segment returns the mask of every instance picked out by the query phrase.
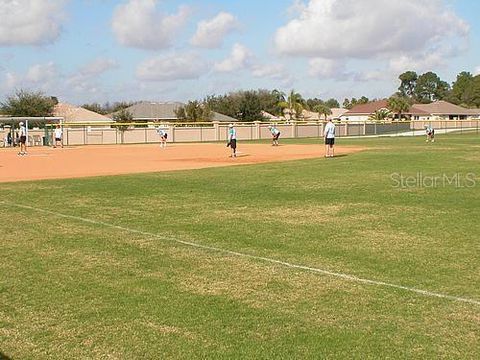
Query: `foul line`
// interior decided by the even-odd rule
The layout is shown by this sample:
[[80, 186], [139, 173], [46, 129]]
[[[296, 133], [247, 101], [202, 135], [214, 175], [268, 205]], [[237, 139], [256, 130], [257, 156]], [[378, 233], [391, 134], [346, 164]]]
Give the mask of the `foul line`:
[[280, 265], [285, 267], [307, 271], [330, 276], [354, 282], [385, 287], [407, 291], [429, 297], [434, 297], [458, 302], [462, 302], [476, 305], [480, 305], [480, 301], [472, 299], [439, 293], [380, 281], [362, 278], [347, 274], [335, 272], [303, 265], [296, 264], [265, 257], [253, 255], [196, 243], [182, 240], [149, 232], [133, 229], [100, 221], [90, 219], [77, 216], [69, 215], [53, 211], [20, 204], [12, 203], [5, 201], [0, 201], [0, 204], [34, 211], [55, 216], [91, 224], [98, 225], [127, 232], [138, 234], [178, 243], [199, 249], [207, 250], [232, 255], [239, 257]]

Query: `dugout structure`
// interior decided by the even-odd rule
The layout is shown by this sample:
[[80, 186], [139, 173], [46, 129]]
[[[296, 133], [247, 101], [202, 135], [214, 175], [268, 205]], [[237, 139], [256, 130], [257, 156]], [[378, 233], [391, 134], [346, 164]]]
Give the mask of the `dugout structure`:
[[4, 116], [0, 118], [0, 141], [2, 141], [1, 147], [14, 147], [18, 145], [19, 136], [20, 122], [25, 124], [27, 131], [27, 146], [47, 146], [51, 144], [51, 136], [49, 136], [49, 129], [58, 124], [63, 124], [63, 118], [59, 117], [12, 117]]

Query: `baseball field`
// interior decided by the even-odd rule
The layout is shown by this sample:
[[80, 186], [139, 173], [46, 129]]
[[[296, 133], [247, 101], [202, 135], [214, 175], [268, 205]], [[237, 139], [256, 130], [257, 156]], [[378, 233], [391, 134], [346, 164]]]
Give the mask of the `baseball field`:
[[[339, 157], [325, 160], [320, 139], [284, 140], [278, 150], [267, 143], [238, 144], [245, 156], [228, 160], [225, 145], [174, 145], [162, 153], [158, 147], [124, 146], [120, 150], [36, 149], [27, 157], [16, 157], [10, 150], [0, 151], [0, 298], [0, 359], [42, 359], [105, 358], [120, 359], [205, 358], [306, 359], [320, 358], [397, 359], [414, 358], [477, 359], [480, 355], [480, 138], [479, 134], [441, 135], [433, 145], [420, 138], [339, 139]], [[126, 163], [149, 162], [134, 169], [107, 168], [120, 153]], [[96, 156], [106, 156], [104, 173], [94, 173]], [[200, 170], [190, 163], [197, 157]], [[173, 167], [173, 160], [185, 166]]]

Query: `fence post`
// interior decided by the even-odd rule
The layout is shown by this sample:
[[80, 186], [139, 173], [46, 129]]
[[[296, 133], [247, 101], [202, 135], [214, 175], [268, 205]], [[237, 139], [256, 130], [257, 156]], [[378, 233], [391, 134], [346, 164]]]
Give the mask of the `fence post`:
[[292, 138], [296, 138], [297, 136], [297, 126], [296, 121], [292, 121], [290, 122], [291, 130], [291, 136]]
[[213, 121], [214, 133], [214, 137], [215, 141], [219, 141], [220, 140], [220, 136], [219, 121]]
[[261, 122], [259, 121], [254, 121], [254, 126], [255, 130], [254, 139], [261, 139], [261, 125], [260, 127]]
[[171, 142], [175, 142], [175, 125], [173, 124], [168, 124], [168, 133], [172, 134], [170, 135], [172, 136], [169, 136], [171, 140]]

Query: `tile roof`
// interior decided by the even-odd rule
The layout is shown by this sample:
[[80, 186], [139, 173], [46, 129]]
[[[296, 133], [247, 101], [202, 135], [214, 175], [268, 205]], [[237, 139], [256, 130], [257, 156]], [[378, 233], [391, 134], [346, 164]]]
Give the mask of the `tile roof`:
[[66, 123], [78, 122], [112, 122], [112, 120], [106, 116], [97, 113], [71, 104], [65, 103], [59, 103], [54, 107], [53, 116], [58, 117], [63, 117]]
[[360, 104], [353, 106], [350, 110], [343, 114], [347, 116], [352, 115], [369, 115], [380, 109], [387, 109], [387, 101], [385, 98], [384, 100], [380, 100], [371, 102], [364, 104]]
[[469, 109], [456, 105], [450, 103], [445, 101], [438, 101], [428, 104], [416, 104], [412, 107], [433, 115], [480, 115], [480, 109]]

